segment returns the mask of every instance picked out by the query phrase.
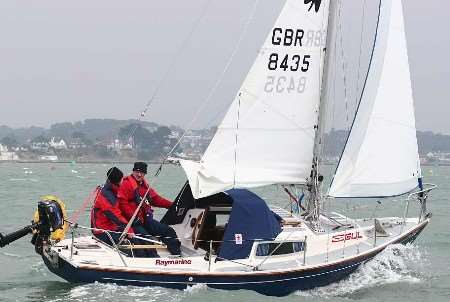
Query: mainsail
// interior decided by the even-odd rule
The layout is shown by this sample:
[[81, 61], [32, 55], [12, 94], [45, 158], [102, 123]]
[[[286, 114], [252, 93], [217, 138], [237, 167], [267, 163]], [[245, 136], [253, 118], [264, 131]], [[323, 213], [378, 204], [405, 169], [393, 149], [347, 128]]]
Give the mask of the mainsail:
[[355, 118], [346, 144], [329, 191], [329, 195], [335, 197], [383, 197], [403, 194], [415, 188], [421, 175], [416, 134], [413, 100], [410, 77], [401, 0], [380, 0], [379, 15], [375, 41], [369, 70]]
[[287, 0], [279, 16], [264, 43], [253, 65], [200, 162], [180, 161], [187, 175], [194, 197], [199, 198], [221, 191], [233, 188], [254, 187], [277, 183], [296, 184], [304, 184], [310, 173], [313, 154], [313, 147], [318, 115], [328, 15], [329, 1], [316, 1], [313, 8], [309, 1]]

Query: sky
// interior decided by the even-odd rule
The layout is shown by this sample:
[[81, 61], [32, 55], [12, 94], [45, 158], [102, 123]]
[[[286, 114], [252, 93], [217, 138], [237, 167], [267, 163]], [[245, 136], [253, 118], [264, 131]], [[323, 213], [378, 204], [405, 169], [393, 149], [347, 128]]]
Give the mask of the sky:
[[[79, 121], [88, 118], [104, 118], [127, 119], [137, 118], [156, 91], [155, 97], [143, 119], [167, 125], [195, 128], [206, 128], [216, 125], [233, 99], [253, 61], [259, 48], [278, 14], [284, 1], [280, 0], [169, 0], [159, 1], [137, 0], [132, 1], [102, 0], [55, 1], [45, 0], [0, 0], [0, 124], [12, 127], [42, 126], [47, 127], [56, 122]], [[450, 88], [450, 35], [446, 32], [450, 26], [450, 0], [408, 0], [403, 2], [411, 73], [416, 113], [416, 124], [418, 129], [450, 134]], [[345, 12], [342, 24], [349, 47], [345, 50], [349, 68], [355, 75], [355, 49], [359, 44], [363, 0], [343, 0], [342, 8]], [[374, 22], [373, 6], [374, 0], [365, 0], [366, 29]], [[243, 31], [244, 37], [225, 74], [223, 72]], [[371, 37], [370, 30], [366, 30], [367, 42]], [[338, 116], [349, 115], [341, 111], [336, 112]], [[202, 107], [210, 94], [209, 102]], [[257, 8], [252, 15], [254, 4]]]

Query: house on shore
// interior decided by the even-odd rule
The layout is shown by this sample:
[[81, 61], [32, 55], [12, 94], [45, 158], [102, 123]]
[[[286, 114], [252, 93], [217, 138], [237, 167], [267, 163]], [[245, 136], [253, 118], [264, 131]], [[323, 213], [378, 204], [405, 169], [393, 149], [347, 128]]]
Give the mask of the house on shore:
[[14, 161], [19, 159], [18, 154], [17, 156], [16, 152], [10, 151], [9, 152], [7, 147], [0, 144], [0, 161]]

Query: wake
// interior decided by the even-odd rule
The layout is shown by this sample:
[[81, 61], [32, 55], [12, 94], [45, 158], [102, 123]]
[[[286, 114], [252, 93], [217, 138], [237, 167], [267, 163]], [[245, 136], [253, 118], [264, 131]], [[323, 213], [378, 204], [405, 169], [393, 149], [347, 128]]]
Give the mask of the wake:
[[360, 291], [389, 284], [402, 283], [417, 283], [421, 282], [420, 268], [425, 258], [417, 246], [411, 245], [398, 245], [388, 246], [385, 250], [370, 261], [362, 265], [352, 274], [347, 278], [339, 282], [327, 286], [314, 289], [307, 291], [299, 291], [294, 294], [299, 296], [330, 297], [347, 297]]

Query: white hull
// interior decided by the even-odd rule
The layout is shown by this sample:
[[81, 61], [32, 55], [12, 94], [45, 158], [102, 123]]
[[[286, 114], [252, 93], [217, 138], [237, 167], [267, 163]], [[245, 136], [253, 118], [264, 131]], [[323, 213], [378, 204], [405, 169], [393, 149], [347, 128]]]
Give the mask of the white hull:
[[[193, 249], [191, 244], [184, 243], [182, 247], [183, 257], [172, 257], [166, 249], [157, 249], [161, 258], [137, 258], [129, 257], [90, 236], [66, 239], [51, 247], [44, 257], [45, 262], [53, 272], [70, 281], [77, 282], [109, 282], [142, 286], [162, 286], [180, 288], [196, 284], [206, 284], [213, 287], [229, 289], [251, 289], [269, 295], [284, 295], [296, 290], [306, 289], [329, 284], [345, 277], [352, 272], [362, 263], [369, 260], [391, 244], [411, 242], [428, 223], [428, 219], [421, 222], [415, 218], [404, 219], [397, 217], [378, 219], [385, 232], [374, 235], [374, 220], [370, 219], [352, 220], [352, 224], [333, 230], [340, 222], [322, 216], [322, 222], [325, 232], [318, 234], [313, 232], [301, 218], [293, 216], [288, 221], [290, 225], [285, 225], [275, 242], [288, 242], [306, 239], [306, 247], [303, 251], [274, 256], [257, 256], [255, 247], [248, 258], [229, 261], [217, 261], [217, 255], [212, 255], [211, 260], [206, 257], [207, 251], [200, 249]], [[340, 219], [350, 221], [340, 215]], [[180, 224], [177, 229], [178, 234], [180, 230]], [[287, 291], [282, 291], [283, 285]], [[266, 283], [265, 287], [259, 286]]]

